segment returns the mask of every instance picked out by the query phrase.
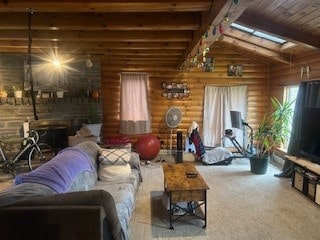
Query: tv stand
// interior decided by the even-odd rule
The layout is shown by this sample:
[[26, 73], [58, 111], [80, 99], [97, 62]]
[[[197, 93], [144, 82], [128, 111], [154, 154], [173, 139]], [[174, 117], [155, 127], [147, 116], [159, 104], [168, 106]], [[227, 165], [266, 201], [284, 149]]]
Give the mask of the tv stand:
[[292, 187], [296, 189], [300, 192], [305, 195], [314, 202], [320, 205], [320, 165], [312, 162], [304, 158], [300, 158], [295, 156], [285, 155], [286, 159], [293, 162], [293, 172]]

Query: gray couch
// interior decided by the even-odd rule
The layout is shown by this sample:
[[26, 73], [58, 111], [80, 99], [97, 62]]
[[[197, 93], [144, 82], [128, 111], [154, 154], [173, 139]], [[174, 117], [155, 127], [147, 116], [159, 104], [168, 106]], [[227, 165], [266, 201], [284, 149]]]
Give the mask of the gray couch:
[[[64, 151], [68, 154], [73, 151], [78, 151], [85, 154], [93, 170], [81, 170], [77, 173], [69, 174], [70, 170], [62, 169], [56, 172], [48, 169], [49, 175], [61, 175], [62, 179], [61, 183], [53, 182], [53, 186], [46, 183], [46, 180], [34, 181], [32, 179], [13, 186], [6, 190], [0, 193], [0, 230], [2, 239], [108, 239], [130, 239], [129, 221], [134, 208], [135, 198], [138, 191], [139, 185], [142, 180], [141, 176], [139, 156], [135, 153], [131, 153], [130, 163], [131, 169], [130, 175], [116, 180], [106, 181], [99, 181], [98, 176], [99, 167], [98, 160], [98, 156], [102, 149], [95, 142], [85, 142], [79, 144], [73, 148], [69, 148]], [[72, 163], [76, 157], [67, 162], [69, 166], [73, 167]], [[45, 163], [43, 168], [46, 172]], [[78, 169], [78, 164], [74, 164]], [[60, 174], [65, 171], [66, 173]]]

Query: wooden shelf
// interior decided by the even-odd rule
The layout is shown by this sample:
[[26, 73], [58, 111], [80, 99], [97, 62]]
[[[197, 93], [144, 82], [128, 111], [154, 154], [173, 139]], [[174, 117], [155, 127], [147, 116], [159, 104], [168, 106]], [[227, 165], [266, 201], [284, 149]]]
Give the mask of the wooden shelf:
[[293, 170], [292, 187], [294, 188], [314, 202], [320, 205], [320, 165], [312, 162], [306, 159], [293, 156], [286, 155], [286, 159], [293, 162]]
[[312, 162], [310, 160], [306, 160], [306, 159], [293, 156], [286, 155], [285, 157], [289, 160], [304, 168], [309, 170], [316, 174], [320, 175], [320, 165]]
[[[36, 98], [36, 104], [53, 104], [72, 103], [76, 104], [91, 103], [100, 103], [102, 102], [101, 98], [84, 98], [70, 97], [58, 98], [54, 97], [52, 98]], [[18, 98], [11, 97], [8, 97], [4, 98], [0, 98], [0, 105], [6, 105], [4, 104], [13, 105], [31, 105], [32, 103], [32, 99], [28, 97]]]
[[179, 98], [188, 97], [190, 92], [190, 87], [189, 89], [186, 83], [174, 83], [168, 84], [165, 82], [163, 82], [162, 85], [162, 96], [167, 98], [169, 99], [174, 98], [172, 99]]

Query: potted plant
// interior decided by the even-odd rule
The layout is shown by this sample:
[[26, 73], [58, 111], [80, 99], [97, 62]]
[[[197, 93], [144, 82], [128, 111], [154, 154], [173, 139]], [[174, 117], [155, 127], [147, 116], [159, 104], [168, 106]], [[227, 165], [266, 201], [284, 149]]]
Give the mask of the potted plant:
[[57, 98], [63, 98], [64, 94], [64, 91], [60, 90], [57, 90], [56, 93]]
[[6, 98], [8, 95], [8, 93], [6, 89], [1, 85], [0, 86], [0, 98]]
[[15, 98], [22, 98], [23, 91], [22, 90], [19, 86], [13, 86], [12, 88], [14, 95]]
[[98, 113], [98, 111], [95, 107], [91, 106], [89, 110], [85, 126], [90, 130], [92, 135], [97, 137], [101, 136], [100, 135], [102, 125], [101, 122], [101, 118]]
[[53, 87], [55, 91], [56, 97], [59, 98], [63, 98], [64, 96], [64, 92], [66, 92], [66, 90], [62, 88], [55, 86], [53, 86]]
[[273, 148], [274, 147], [288, 139], [290, 132], [289, 127], [289, 123], [292, 117], [293, 111], [291, 107], [294, 102], [284, 102], [282, 105], [279, 100], [275, 98], [271, 98], [273, 109], [271, 113], [265, 115], [256, 132], [253, 137], [255, 144], [255, 154], [250, 157], [251, 172], [258, 174], [264, 174], [267, 172], [269, 159]]

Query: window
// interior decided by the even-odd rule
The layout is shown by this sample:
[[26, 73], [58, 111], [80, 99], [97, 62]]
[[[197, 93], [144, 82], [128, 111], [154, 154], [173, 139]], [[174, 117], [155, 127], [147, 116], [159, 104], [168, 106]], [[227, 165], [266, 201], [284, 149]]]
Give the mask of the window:
[[263, 38], [268, 40], [279, 44], [283, 44], [287, 42], [286, 40], [272, 35], [261, 32], [251, 28], [246, 27], [240, 24], [234, 23], [232, 23], [231, 26], [232, 27], [242, 31], [253, 35], [259, 37]]
[[120, 127], [119, 132], [125, 134], [142, 134], [151, 132], [151, 121], [148, 102], [148, 90], [147, 86], [148, 80], [148, 74], [144, 73], [121, 73], [120, 76], [121, 87], [120, 108]]
[[[300, 85], [292, 85], [284, 87], [284, 96], [283, 100], [288, 102], [292, 102], [292, 101], [296, 100], [298, 92], [299, 86]], [[282, 147], [283, 149], [287, 150], [288, 146], [288, 141], [284, 143]], [[293, 111], [295, 107], [295, 102], [294, 102], [291, 107], [292, 109]], [[291, 121], [289, 126], [290, 130], [291, 132], [291, 127], [292, 123]]]

